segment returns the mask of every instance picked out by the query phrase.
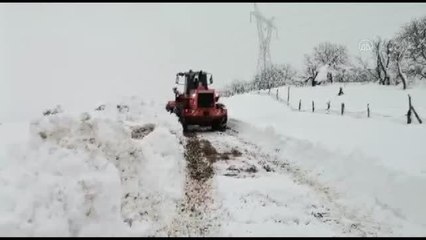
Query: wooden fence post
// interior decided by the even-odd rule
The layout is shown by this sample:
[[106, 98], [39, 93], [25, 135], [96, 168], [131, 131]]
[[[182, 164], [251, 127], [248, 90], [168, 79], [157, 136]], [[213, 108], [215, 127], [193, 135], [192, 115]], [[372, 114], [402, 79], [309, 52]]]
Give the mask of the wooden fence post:
[[411, 118], [412, 113], [411, 108], [411, 97], [408, 93], [409, 103], [409, 109], [407, 113], [407, 124], [411, 124], [412, 121]]
[[279, 99], [278, 95], [279, 91], [278, 87], [277, 90], [276, 95], [277, 101]]
[[299, 101], [299, 107], [298, 108], [300, 112], [301, 109], [301, 98]]
[[341, 105], [341, 115], [345, 114], [344, 113], [345, 104], [343, 102]]
[[314, 101], [312, 101], [312, 112], [316, 111], [315, 110]]
[[411, 124], [412, 121], [411, 118], [413, 112], [415, 116], [420, 124], [422, 124], [422, 121], [412, 105], [411, 97], [408, 93], [409, 101], [409, 109], [407, 115], [407, 124]]
[[331, 110], [330, 109], [330, 106], [331, 104], [329, 100], [327, 103], [327, 111]]
[[422, 124], [422, 121], [415, 110], [413, 109], [415, 108], [412, 108], [415, 115], [420, 124]]
[[290, 86], [288, 86], [288, 92], [287, 101], [287, 105], [289, 105], [290, 95]]
[[370, 118], [370, 111], [369, 104], [367, 104], [367, 117]]

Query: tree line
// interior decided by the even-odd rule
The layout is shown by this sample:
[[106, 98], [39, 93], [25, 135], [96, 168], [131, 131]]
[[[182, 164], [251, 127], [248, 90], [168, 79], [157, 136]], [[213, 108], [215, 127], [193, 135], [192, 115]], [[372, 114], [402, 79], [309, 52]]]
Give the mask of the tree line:
[[426, 77], [426, 16], [420, 18], [414, 19], [400, 27], [399, 30], [392, 39], [384, 39], [379, 37], [366, 43], [370, 54], [369, 59], [365, 60], [360, 57], [350, 58], [346, 46], [340, 44], [329, 42], [322, 42], [315, 46], [312, 52], [304, 55], [303, 71], [299, 73], [289, 64], [273, 65], [268, 69], [256, 74], [251, 81], [235, 80], [222, 91], [224, 95], [233, 95], [255, 90], [262, 90], [269, 89], [286, 85], [305, 85], [314, 86], [338, 82], [375, 82], [381, 85], [401, 85], [404, 90], [416, 80], [423, 81]]

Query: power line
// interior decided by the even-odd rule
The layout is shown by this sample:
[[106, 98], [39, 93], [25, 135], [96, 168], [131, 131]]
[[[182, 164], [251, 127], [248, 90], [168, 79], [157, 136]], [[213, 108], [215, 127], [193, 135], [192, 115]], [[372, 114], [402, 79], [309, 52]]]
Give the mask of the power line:
[[259, 48], [257, 68], [258, 73], [260, 73], [261, 81], [262, 82], [265, 80], [263, 75], [267, 72], [267, 70], [271, 68], [272, 64], [271, 56], [270, 51], [270, 43], [271, 39], [272, 31], [275, 30], [277, 34], [276, 36], [278, 37], [277, 29], [273, 23], [274, 17], [268, 19], [262, 15], [258, 8], [256, 3], [254, 3], [254, 10], [250, 14], [250, 22], [252, 22], [252, 16], [254, 16], [256, 20], [258, 33], [259, 43]]

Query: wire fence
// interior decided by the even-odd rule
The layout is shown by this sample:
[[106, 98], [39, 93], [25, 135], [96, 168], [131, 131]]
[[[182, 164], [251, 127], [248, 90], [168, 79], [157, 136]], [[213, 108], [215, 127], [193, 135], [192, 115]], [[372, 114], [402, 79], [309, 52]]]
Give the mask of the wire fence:
[[[278, 93], [278, 89], [275, 91], [263, 90], [254, 92], [259, 95], [270, 96], [275, 100], [287, 106], [291, 110], [297, 112], [313, 113], [317, 114], [336, 115], [344, 116], [358, 119], [375, 118], [375, 119], [380, 118], [384, 119], [388, 121], [399, 123], [407, 123], [407, 111], [403, 111], [399, 114], [395, 114], [391, 115], [378, 112], [377, 109], [366, 103], [365, 110], [355, 111], [351, 110], [351, 106], [347, 106], [345, 102], [339, 102], [339, 109], [332, 109], [331, 106], [332, 105], [331, 101], [324, 102], [312, 101], [304, 101], [303, 99], [299, 99], [297, 106], [292, 105], [290, 101], [290, 90], [287, 94], [287, 99], [282, 98]], [[292, 99], [295, 99], [295, 96], [291, 96]], [[307, 109], [306, 106], [310, 106]]]

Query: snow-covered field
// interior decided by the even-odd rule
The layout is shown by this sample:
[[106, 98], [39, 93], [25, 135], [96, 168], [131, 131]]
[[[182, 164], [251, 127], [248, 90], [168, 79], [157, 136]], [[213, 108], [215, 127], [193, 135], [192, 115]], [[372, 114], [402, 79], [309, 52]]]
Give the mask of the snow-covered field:
[[[315, 107], [315, 112], [337, 115], [341, 115], [341, 104], [345, 103], [345, 116], [357, 118], [367, 118], [367, 105], [369, 105], [371, 118], [380, 118], [384, 120], [396, 122], [407, 123], [406, 114], [408, 110], [408, 94], [411, 95], [414, 107], [420, 116], [426, 116], [426, 87], [423, 83], [416, 86], [410, 86], [407, 90], [402, 91], [400, 86], [383, 86], [373, 83], [336, 83], [329, 85], [321, 85], [314, 87], [290, 87], [290, 106], [294, 109], [298, 109], [300, 99], [301, 101], [301, 111], [312, 112], [312, 101], [314, 101]], [[278, 91], [279, 97], [286, 101], [288, 93], [288, 87], [280, 87]], [[343, 90], [344, 95], [338, 96], [340, 86]], [[330, 102], [330, 110], [326, 111], [328, 102]], [[276, 88], [270, 91], [276, 96]], [[413, 119], [415, 123], [418, 120]]]
[[[75, 109], [25, 122], [0, 124], [0, 236], [426, 236], [426, 214], [426, 150], [422, 148], [426, 140], [426, 126], [415, 123], [406, 126], [403, 116], [407, 109], [406, 93], [412, 94], [414, 106], [422, 118], [426, 107], [426, 88], [415, 88], [405, 92], [396, 88], [354, 84], [344, 86], [344, 96], [337, 97], [339, 85], [299, 88], [292, 88], [291, 105], [297, 107], [299, 97], [304, 101], [327, 102], [345, 101], [348, 112], [369, 102], [373, 113], [371, 118], [325, 113], [310, 113], [307, 105], [304, 112], [295, 111], [271, 96], [252, 93], [221, 99], [227, 106], [230, 119], [227, 132], [198, 132], [193, 136], [183, 136], [181, 127], [175, 117], [164, 110], [164, 103], [133, 97], [108, 103], [96, 110], [80, 112]], [[208, 171], [212, 165], [214, 172], [205, 176], [206, 181], [194, 180], [194, 171]], [[389, 118], [374, 115], [375, 110], [383, 109], [382, 114], [390, 114]], [[286, 99], [287, 88], [281, 88], [281, 98]], [[188, 159], [188, 153], [192, 151], [191, 161], [202, 161], [194, 165]], [[189, 151], [187, 146], [190, 142], [195, 148]]]
[[[250, 139], [257, 140], [257, 144], [269, 150], [280, 149], [280, 157], [297, 165], [320, 183], [330, 187], [335, 191], [335, 201], [347, 207], [347, 211], [363, 215], [371, 215], [378, 222], [392, 230], [391, 235], [424, 236], [426, 227], [426, 208], [424, 204], [426, 200], [426, 151], [424, 147], [426, 140], [426, 126], [417, 124], [409, 125], [402, 121], [386, 121], [382, 118], [354, 118], [350, 116], [293, 111], [281, 102], [274, 100], [274, 97], [249, 93], [224, 100], [232, 117], [251, 124], [244, 129], [261, 129], [260, 133], [242, 129], [240, 135]], [[406, 92], [393, 88], [381, 88], [367, 85], [361, 86], [344, 86], [346, 102], [361, 106], [367, 102], [373, 103], [385, 109], [393, 109], [393, 114], [407, 112]], [[302, 96], [306, 99], [314, 99], [318, 102], [337, 101], [338, 85], [316, 88], [291, 88], [294, 105], [296, 101], [294, 96]], [[426, 104], [426, 88], [420, 88], [407, 91], [413, 96], [415, 108], [422, 117]], [[284, 87], [280, 92], [288, 93]]]

